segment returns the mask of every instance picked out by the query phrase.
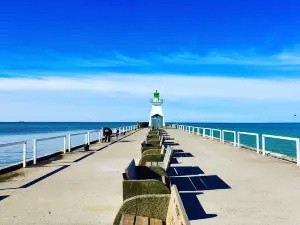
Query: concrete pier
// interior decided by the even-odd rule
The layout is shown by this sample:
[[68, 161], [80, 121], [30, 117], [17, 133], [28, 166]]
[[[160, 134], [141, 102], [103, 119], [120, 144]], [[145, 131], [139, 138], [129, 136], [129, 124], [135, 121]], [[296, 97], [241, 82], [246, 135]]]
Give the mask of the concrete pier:
[[[74, 152], [66, 155], [61, 159], [47, 164], [30, 167], [19, 170], [17, 175], [9, 180], [0, 183], [0, 224], [96, 224], [111, 225], [116, 214], [122, 203], [122, 173], [132, 157], [138, 159], [140, 155], [141, 142], [145, 137], [147, 130], [143, 130], [131, 134], [127, 137], [102, 149], [101, 148], [108, 144], [102, 143], [92, 144], [89, 152]], [[31, 185], [30, 182], [45, 177], [45, 178]]]
[[[295, 164], [257, 154], [249, 150], [235, 148], [228, 144], [224, 144], [189, 133], [174, 129], [167, 129], [168, 133], [174, 138], [174, 142], [180, 144], [172, 146], [177, 152], [171, 167], [170, 177], [172, 182], [177, 184], [185, 207], [192, 225], [203, 224], [265, 224], [300, 224], [300, 215], [297, 210], [300, 200], [300, 169]], [[10, 179], [0, 182], [0, 224], [94, 224], [111, 225], [114, 218], [122, 202], [122, 173], [132, 158], [138, 161], [141, 156], [141, 144], [149, 130], [145, 129], [131, 134], [120, 141], [103, 148], [106, 143], [98, 143], [91, 146], [91, 151], [87, 152], [81, 151], [64, 155], [61, 159], [45, 164], [19, 170]]]
[[[197, 189], [188, 188], [197, 198], [201, 205], [192, 209], [186, 209], [191, 211], [190, 216], [194, 218], [190, 224], [228, 224], [235, 225], [248, 224], [300, 224], [300, 215], [298, 212], [298, 208], [300, 201], [300, 169], [295, 164], [270, 157], [260, 155], [253, 151], [245, 149], [235, 148], [231, 145], [221, 143], [217, 140], [213, 141], [184, 131], [171, 129], [167, 132], [173, 136], [180, 145], [176, 147], [187, 153], [191, 153], [194, 157], [181, 157], [177, 158], [180, 164], [171, 166], [194, 166], [199, 167], [203, 172], [202, 184], [194, 183]], [[190, 194], [186, 199], [191, 201], [193, 199]], [[219, 181], [220, 178], [226, 185]], [[183, 203], [188, 206], [187, 201]]]

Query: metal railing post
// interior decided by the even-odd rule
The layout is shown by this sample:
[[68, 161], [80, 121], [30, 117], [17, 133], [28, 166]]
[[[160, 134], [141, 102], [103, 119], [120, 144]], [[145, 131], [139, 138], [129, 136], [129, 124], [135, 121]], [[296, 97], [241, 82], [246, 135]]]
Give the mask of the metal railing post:
[[224, 132], [224, 130], [222, 130], [222, 142], [223, 144], [225, 140], [223, 139], [225, 139], [224, 135], [225, 137]]
[[236, 147], [236, 131], [234, 131], [234, 147]]
[[23, 147], [23, 167], [25, 168], [27, 164], [26, 158], [27, 152], [27, 142], [24, 142]]
[[256, 138], [257, 152], [258, 154], [259, 152], [259, 146], [260, 148], [259, 143], [259, 135], [257, 133]]
[[33, 141], [33, 164], [35, 165], [37, 161], [37, 142], [35, 138]]
[[262, 154], [265, 155], [265, 138], [262, 134]]
[[296, 148], [297, 162], [297, 166], [300, 166], [300, 152], [299, 139], [297, 139], [296, 142]]
[[262, 136], [262, 147], [263, 155], [266, 155], [266, 149], [265, 142], [265, 138], [266, 137]]
[[64, 138], [64, 154], [66, 154], [66, 135]]
[[71, 152], [71, 134], [69, 134], [68, 141], [68, 151]]

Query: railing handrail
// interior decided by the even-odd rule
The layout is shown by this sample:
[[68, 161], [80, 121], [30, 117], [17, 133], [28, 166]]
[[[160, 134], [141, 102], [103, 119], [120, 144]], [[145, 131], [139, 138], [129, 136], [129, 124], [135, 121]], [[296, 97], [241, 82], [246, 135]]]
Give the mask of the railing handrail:
[[88, 131], [85, 132], [75, 133], [68, 134], [71, 136], [75, 136], [80, 135], [87, 134]]
[[224, 144], [225, 140], [225, 134], [224, 136], [225, 131], [227, 133], [233, 133], [234, 135], [234, 141], [229, 143], [233, 143], [233, 146], [236, 147], [236, 131], [228, 130], [222, 130], [222, 141]]
[[266, 154], [265, 145], [265, 138], [271, 138], [285, 140], [295, 141], [296, 143], [296, 158], [297, 166], [300, 166], [300, 139], [298, 138], [289, 137], [281, 136], [272, 135], [262, 134], [262, 151], [264, 156]]
[[252, 135], [254, 136], [255, 134], [255, 136], [260, 134], [256, 133], [246, 132], [236, 132], [239, 134]]
[[[222, 130], [221, 129], [217, 129], [213, 128], [215, 129], [211, 129], [211, 138], [214, 139], [220, 139], [220, 143], [222, 140]], [[214, 136], [214, 131], [218, 131], [220, 133], [220, 137], [219, 138], [215, 137]]]
[[94, 130], [88, 131], [91, 135], [91, 133], [96, 133], [101, 131], [102, 129], [98, 130]]
[[44, 138], [34, 139], [37, 141], [43, 141], [55, 139], [66, 137], [68, 135], [61, 135], [59, 136], [55, 136]]
[[240, 136], [241, 134], [246, 135], [256, 136], [256, 150], [258, 154], [260, 150], [259, 147], [260, 147], [259, 144], [259, 135], [258, 133], [244, 132], [237, 132], [238, 136], [237, 134], [238, 144], [238, 148], [240, 148]]
[[4, 147], [16, 145], [23, 144], [27, 143], [27, 141], [16, 141], [18, 142], [13, 142], [0, 144], [0, 147]]
[[217, 131], [221, 132], [223, 130], [219, 129], [212, 129], [212, 131]]
[[228, 132], [235, 133], [237, 131], [227, 130], [221, 130], [224, 132]]
[[262, 137], [272, 138], [286, 140], [290, 140], [295, 141], [299, 139], [300, 138], [295, 138], [291, 137], [283, 136], [272, 135], [262, 134]]

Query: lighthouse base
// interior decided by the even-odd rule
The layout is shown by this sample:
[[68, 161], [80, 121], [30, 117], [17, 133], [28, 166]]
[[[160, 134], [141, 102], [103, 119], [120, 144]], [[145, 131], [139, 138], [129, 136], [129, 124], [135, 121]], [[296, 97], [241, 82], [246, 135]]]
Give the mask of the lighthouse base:
[[149, 122], [149, 127], [162, 128], [164, 125], [165, 127], [165, 122], [164, 117], [162, 112], [162, 108], [161, 106], [157, 106], [153, 105], [151, 111]]
[[151, 127], [158, 128], [162, 128], [163, 126], [163, 117], [157, 114], [151, 117]]

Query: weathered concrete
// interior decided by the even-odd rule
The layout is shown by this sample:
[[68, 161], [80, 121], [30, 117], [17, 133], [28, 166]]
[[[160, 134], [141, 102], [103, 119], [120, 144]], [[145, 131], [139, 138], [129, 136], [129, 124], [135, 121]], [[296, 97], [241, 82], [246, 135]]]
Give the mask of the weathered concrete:
[[[299, 203], [300, 205], [300, 168], [294, 164], [273, 158], [259, 155], [249, 150], [235, 148], [228, 144], [224, 144], [200, 137], [196, 135], [178, 130], [170, 130], [167, 132], [181, 145], [175, 148], [181, 149], [194, 155], [194, 157], [187, 157], [177, 158], [180, 164], [174, 164], [171, 166], [199, 166], [204, 173], [200, 176], [216, 175], [232, 188], [230, 189], [208, 190], [201, 190], [202, 194], [197, 195], [206, 214], [217, 214], [212, 216], [206, 215], [207, 219], [199, 206], [195, 205], [192, 210], [197, 213], [192, 214], [193, 219], [190, 224], [223, 224], [235, 224], [239, 225], [246, 224], [300, 224]], [[184, 206], [188, 207], [186, 201]]]
[[[95, 151], [105, 145], [105, 143], [98, 143], [91, 146], [92, 154], [80, 161], [74, 162], [76, 160], [90, 153], [90, 152], [81, 152], [66, 154], [62, 159], [46, 164], [19, 170], [21, 175], [14, 177], [6, 182], [0, 182], [0, 201], [1, 196], [10, 195], [0, 202], [0, 224], [96, 224], [111, 225], [116, 214], [122, 203], [122, 173], [132, 158], [139, 159], [141, 144], [148, 130], [142, 130], [129, 136], [118, 142], [108, 146], [100, 151]], [[58, 169], [63, 169], [58, 172], [35, 184], [25, 188], [18, 188], [30, 182]]]

